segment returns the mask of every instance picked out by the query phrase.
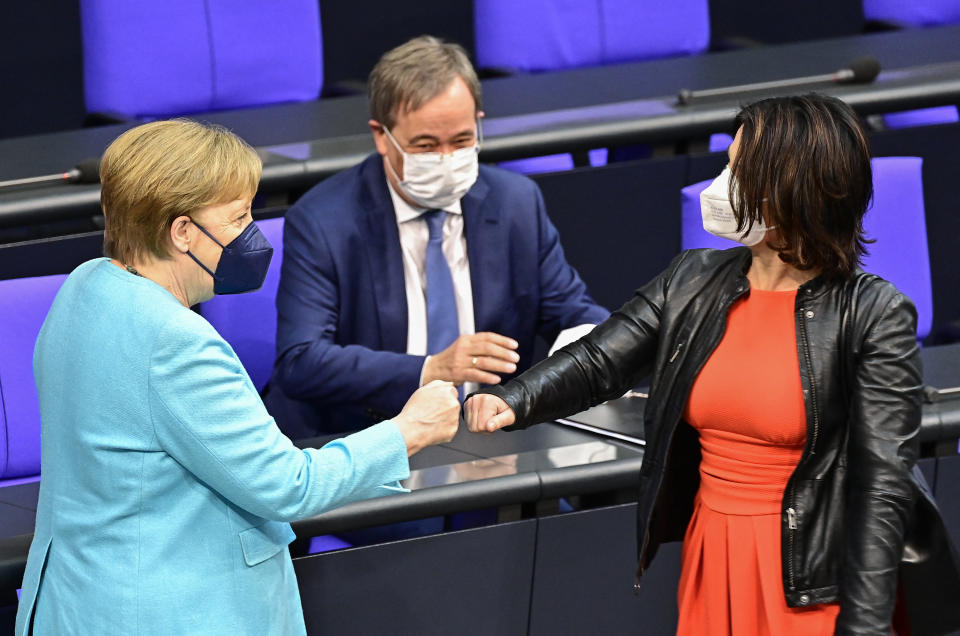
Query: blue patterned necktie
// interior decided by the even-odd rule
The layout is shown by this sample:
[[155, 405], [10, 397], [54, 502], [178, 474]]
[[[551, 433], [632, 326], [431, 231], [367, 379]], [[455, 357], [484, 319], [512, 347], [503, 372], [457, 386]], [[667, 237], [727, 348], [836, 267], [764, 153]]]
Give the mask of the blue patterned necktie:
[[426, 274], [427, 340], [427, 355], [440, 353], [455, 341], [459, 335], [459, 328], [455, 293], [451, 271], [442, 250], [443, 224], [447, 213], [442, 210], [432, 210], [421, 214], [429, 227], [429, 237], [426, 250], [425, 270]]

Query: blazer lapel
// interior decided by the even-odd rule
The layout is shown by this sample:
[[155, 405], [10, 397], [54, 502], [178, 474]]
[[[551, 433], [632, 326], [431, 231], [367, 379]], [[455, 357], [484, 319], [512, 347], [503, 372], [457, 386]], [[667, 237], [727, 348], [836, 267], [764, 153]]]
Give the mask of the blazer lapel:
[[366, 160], [361, 173], [361, 190], [360, 194], [362, 222], [360, 226], [365, 235], [364, 245], [371, 275], [375, 300], [375, 310], [384, 351], [406, 352], [407, 341], [408, 315], [401, 249], [394, 208], [389, 193], [381, 157], [375, 153]]
[[503, 306], [499, 297], [505, 290], [507, 256], [506, 245], [501, 239], [500, 210], [488, 197], [489, 187], [484, 178], [482, 166], [478, 180], [461, 201], [464, 223], [473, 300], [475, 328], [477, 332], [490, 330], [499, 322], [497, 314]]

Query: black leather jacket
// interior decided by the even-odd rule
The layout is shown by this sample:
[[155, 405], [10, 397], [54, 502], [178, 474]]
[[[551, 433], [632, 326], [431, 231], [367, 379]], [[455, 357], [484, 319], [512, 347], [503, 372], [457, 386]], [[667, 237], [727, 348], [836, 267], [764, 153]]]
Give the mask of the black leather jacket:
[[[859, 271], [852, 279], [829, 282], [818, 277], [799, 287], [795, 311], [798, 356], [807, 421], [806, 446], [785, 491], [782, 507], [782, 553], [783, 589], [788, 606], [795, 607], [840, 600], [837, 633], [889, 634], [905, 537], [919, 492], [911, 471], [918, 453], [917, 435], [921, 418], [921, 370], [916, 338], [916, 312], [911, 302], [890, 283]], [[639, 580], [661, 542], [681, 539], [690, 518], [699, 481], [700, 448], [696, 432], [681, 419], [694, 380], [722, 337], [730, 304], [750, 290], [745, 274], [752, 258], [748, 248], [724, 250], [690, 250], [677, 256], [669, 267], [589, 335], [566, 347], [507, 384], [483, 390], [503, 398], [517, 415], [514, 429], [566, 416], [621, 395], [648, 376], [652, 383], [645, 414], [646, 449], [641, 471], [638, 516]]]

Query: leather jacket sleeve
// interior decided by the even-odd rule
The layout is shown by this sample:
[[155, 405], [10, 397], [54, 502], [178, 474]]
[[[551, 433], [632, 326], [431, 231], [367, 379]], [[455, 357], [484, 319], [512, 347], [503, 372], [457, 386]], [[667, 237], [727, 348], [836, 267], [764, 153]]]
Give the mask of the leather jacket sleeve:
[[587, 336], [564, 347], [505, 385], [485, 388], [479, 393], [491, 393], [504, 399], [516, 415], [516, 423], [504, 430], [521, 429], [533, 424], [568, 416], [610, 399], [617, 398], [650, 373], [656, 356], [661, 314], [668, 286], [678, 265], [686, 257], [684, 252], [676, 258], [664, 272], [636, 292], [634, 296]]
[[921, 369], [916, 338], [916, 313], [911, 301], [897, 292], [892, 298], [887, 294], [873, 295], [878, 305], [864, 310], [864, 314], [879, 317], [862, 325], [863, 332], [855, 337], [848, 434], [844, 561], [841, 571], [839, 598], [841, 608], [836, 625], [836, 634], [890, 634], [892, 612], [895, 604], [898, 566], [902, 556], [905, 530], [917, 495], [910, 473], [918, 453], [917, 437], [921, 419]]

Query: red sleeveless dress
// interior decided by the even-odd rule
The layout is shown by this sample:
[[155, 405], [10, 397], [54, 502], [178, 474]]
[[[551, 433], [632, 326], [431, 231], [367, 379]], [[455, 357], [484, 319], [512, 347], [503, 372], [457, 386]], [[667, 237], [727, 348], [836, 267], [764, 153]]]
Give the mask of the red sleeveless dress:
[[679, 617], [678, 634], [702, 636], [832, 635], [839, 605], [834, 603], [803, 608], [789, 608], [784, 600], [781, 555], [781, 505], [785, 487], [802, 454], [806, 435], [806, 421], [799, 370], [794, 317], [795, 291], [781, 292], [753, 290], [730, 309], [725, 335], [695, 381], [683, 416], [698, 431], [702, 453], [700, 472], [701, 483], [683, 545], [681, 578], [678, 593]]

